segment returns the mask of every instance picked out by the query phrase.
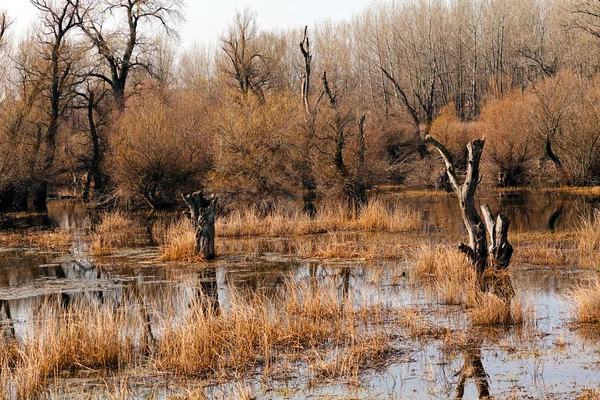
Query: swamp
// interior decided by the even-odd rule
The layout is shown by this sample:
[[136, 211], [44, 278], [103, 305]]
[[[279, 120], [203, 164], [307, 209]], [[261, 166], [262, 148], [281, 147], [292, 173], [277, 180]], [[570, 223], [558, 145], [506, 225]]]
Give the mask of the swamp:
[[4, 397], [99, 398], [474, 398], [486, 393], [495, 398], [597, 398], [600, 378], [596, 372], [600, 355], [600, 286], [594, 260], [600, 253], [600, 236], [595, 212], [600, 195], [576, 190], [494, 191], [487, 200], [492, 210], [502, 209], [511, 220], [510, 240], [516, 248], [509, 272], [515, 294], [505, 317], [501, 297], [476, 295], [473, 270], [453, 246], [465, 234], [455, 196], [446, 193], [388, 192], [371, 202], [360, 216], [345, 217], [345, 210], [326, 210], [311, 220], [295, 214], [284, 221], [262, 219], [252, 232], [239, 231], [253, 223], [252, 212], [217, 220], [216, 261], [204, 261], [183, 257], [182, 245], [193, 255], [194, 237], [190, 224], [187, 238], [161, 239], [174, 225], [179, 233], [187, 219], [178, 214], [94, 213], [75, 200], [49, 200], [47, 215], [12, 214], [3, 218], [0, 258], [0, 301], [3, 324], [1, 361]]
[[330, 0], [317, 3], [269, 0], [194, 1], [190, 0], [0, 0], [0, 400], [51, 399], [600, 399], [600, 1], [593, 0]]

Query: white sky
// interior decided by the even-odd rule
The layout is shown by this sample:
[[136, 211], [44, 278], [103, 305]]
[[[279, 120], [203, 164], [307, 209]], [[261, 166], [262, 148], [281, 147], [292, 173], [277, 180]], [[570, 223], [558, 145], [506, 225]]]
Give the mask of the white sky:
[[[184, 12], [186, 21], [180, 29], [182, 45], [187, 48], [193, 43], [209, 44], [215, 42], [218, 36], [227, 26], [234, 16], [236, 10], [242, 10], [246, 5], [257, 13], [260, 27], [265, 30], [280, 29], [291, 27], [302, 27], [306, 25], [312, 26], [315, 22], [330, 19], [334, 21], [348, 20], [355, 14], [361, 11], [370, 4], [372, 0], [234, 0], [186, 0], [187, 7]], [[18, 38], [25, 34], [29, 26], [37, 19], [36, 9], [30, 4], [29, 0], [0, 0], [0, 9], [5, 9], [16, 22], [12, 29], [12, 36]]]

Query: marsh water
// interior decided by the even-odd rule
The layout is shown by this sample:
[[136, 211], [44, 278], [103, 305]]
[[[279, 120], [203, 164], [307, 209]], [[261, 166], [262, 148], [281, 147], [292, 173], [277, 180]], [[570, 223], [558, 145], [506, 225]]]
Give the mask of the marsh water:
[[[48, 216], [32, 218], [14, 218], [5, 222], [4, 229], [22, 229], [38, 225], [50, 225], [73, 232], [73, 243], [68, 253], [42, 252], [26, 249], [0, 249], [0, 320], [10, 324], [16, 340], [25, 340], [30, 333], [31, 322], [39, 316], [40, 305], [51, 296], [67, 303], [84, 296], [91, 304], [102, 304], [109, 300], [118, 303], [134, 296], [152, 313], [169, 307], [185, 318], [194, 298], [202, 293], [212, 296], [221, 310], [227, 312], [233, 291], [241, 289], [272, 297], [280, 295], [285, 281], [300, 281], [331, 284], [338, 288], [340, 299], [350, 297], [355, 304], [381, 304], [393, 307], [419, 307], [425, 317], [435, 324], [449, 327], [467, 341], [453, 347], [451, 338], [438, 338], [427, 341], [400, 339], [391, 344], [393, 354], [384, 367], [364, 371], [357, 382], [349, 384], [343, 380], [313, 383], [307, 371], [298, 370], [296, 375], [264, 382], [260, 377], [248, 378], [243, 383], [256, 398], [450, 398], [460, 392], [460, 372], [466, 357], [480, 361], [491, 395], [497, 398], [573, 398], [585, 388], [598, 388], [600, 384], [600, 333], [574, 325], [565, 293], [577, 283], [596, 277], [596, 272], [588, 270], [514, 266], [513, 282], [518, 296], [532, 311], [533, 321], [521, 327], [490, 329], [472, 327], [455, 306], [440, 304], [411, 280], [414, 260], [368, 263], [363, 261], [305, 260], [278, 253], [277, 246], [264, 245], [261, 251], [247, 257], [232, 257], [222, 254], [217, 261], [199, 268], [193, 265], [169, 265], [161, 261], [157, 249], [152, 247], [117, 252], [112, 257], [91, 257], [84, 233], [94, 219], [80, 204], [56, 201], [50, 204]], [[550, 192], [528, 192], [486, 199], [494, 211], [501, 210], [511, 218], [511, 229], [519, 232], [561, 230], [576, 226], [584, 215], [591, 212], [600, 202], [597, 197]], [[451, 196], [405, 198], [406, 206], [423, 213], [422, 237], [431, 240], [459, 236], [463, 231], [455, 198]], [[153, 397], [166, 398], [179, 390], [175, 384], [150, 393], [146, 383], [140, 382], [136, 392], [140, 398]], [[210, 398], [229, 398], [234, 383], [215, 383], [204, 387], [204, 394]], [[478, 388], [473, 379], [466, 379], [463, 398], [478, 398]], [[159, 319], [151, 318], [150, 325], [153, 335], [160, 336], [162, 329]]]

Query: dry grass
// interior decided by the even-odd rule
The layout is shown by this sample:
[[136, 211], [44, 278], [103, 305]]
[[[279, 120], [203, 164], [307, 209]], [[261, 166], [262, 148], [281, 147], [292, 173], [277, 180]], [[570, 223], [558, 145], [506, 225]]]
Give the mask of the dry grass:
[[573, 307], [572, 311], [578, 322], [583, 323], [600, 323], [600, 280], [594, 278], [594, 280], [578, 286], [569, 291], [567, 295], [568, 300], [572, 303]]
[[475, 271], [467, 261], [463, 254], [444, 246], [433, 247], [426, 245], [422, 245], [416, 252], [416, 263], [414, 275], [412, 275], [415, 282], [427, 282], [433, 290], [438, 302], [445, 304], [465, 304], [472, 300], [473, 292], [477, 285]]
[[443, 246], [433, 248], [429, 246], [422, 246], [417, 252], [416, 256], [417, 260], [413, 279], [417, 282], [424, 282], [429, 286], [438, 302], [444, 304], [463, 305], [467, 307], [467, 311], [473, 325], [518, 325], [523, 324], [530, 310], [525, 308], [520, 298], [513, 296], [501, 296], [503, 289], [511, 287], [511, 278], [509, 272], [488, 272], [484, 278], [490, 288], [490, 292], [482, 292], [474, 270], [465, 258], [464, 254], [453, 251]]
[[379, 199], [374, 199], [358, 214], [341, 205], [325, 204], [320, 207], [315, 218], [311, 218], [296, 208], [289, 212], [278, 210], [264, 216], [256, 208], [249, 208], [245, 210], [237, 210], [216, 221], [216, 231], [218, 236], [227, 237], [256, 236], [274, 236], [301, 235], [345, 230], [399, 232], [416, 230], [420, 227], [421, 219], [419, 214], [406, 209], [397, 203], [387, 204]]
[[76, 302], [64, 310], [57, 301], [44, 304], [40, 311], [41, 318], [33, 321], [31, 331], [23, 343], [12, 340], [7, 342], [7, 332], [2, 332], [3, 344], [1, 342], [0, 363], [3, 367], [0, 380], [10, 386], [16, 398], [26, 399], [38, 396], [50, 382], [52, 377], [64, 371], [79, 370], [110, 369], [115, 370], [126, 364], [132, 365], [138, 346], [143, 346], [144, 341], [143, 332], [127, 330], [131, 327], [138, 327], [141, 322], [136, 320], [140, 314], [134, 307], [124, 306], [116, 308], [109, 304], [98, 307], [92, 307], [82, 302]]
[[[314, 379], [341, 377], [356, 378], [363, 369], [383, 365], [389, 354], [390, 337], [384, 325], [393, 323], [395, 333], [399, 327], [408, 326], [401, 318], [406, 314], [414, 327], [418, 322], [402, 310], [392, 314], [380, 306], [357, 306], [340, 294], [338, 286], [332, 280], [318, 285], [306, 281], [285, 283], [279, 296], [268, 298], [259, 294], [233, 290], [229, 304], [220, 307], [215, 299], [199, 294], [183, 314], [175, 308], [152, 312], [151, 319], [146, 306], [136, 298], [124, 298], [120, 305], [105, 303], [100, 305], [88, 300], [77, 300], [65, 308], [58, 298], [43, 305], [23, 341], [12, 339], [10, 331], [0, 332], [0, 382], [3, 386], [0, 396], [24, 399], [36, 397], [47, 391], [54, 381], [65, 377], [71, 372], [86, 371], [101, 374], [119, 373], [135, 367], [144, 374], [152, 372], [182, 377], [237, 379], [259, 371], [268, 376], [276, 374], [280, 366], [301, 363], [315, 374]], [[127, 393], [127, 387], [119, 387], [117, 393]], [[154, 327], [152, 336], [149, 323]]]
[[120, 211], [115, 211], [102, 214], [100, 223], [96, 226], [92, 235], [92, 250], [95, 255], [106, 255], [112, 253], [114, 250], [122, 248], [133, 247], [140, 243], [140, 239], [144, 233], [144, 229], [138, 221]]
[[211, 299], [200, 298], [186, 321], [173, 327], [165, 333], [158, 350], [157, 362], [160, 370], [171, 371], [184, 375], [207, 376], [214, 374], [223, 377], [260, 367], [268, 373], [281, 352], [296, 353], [309, 350], [320, 351], [327, 346], [341, 346], [346, 347], [360, 339], [356, 326], [363, 314], [357, 312], [348, 304], [340, 303], [336, 286], [314, 287], [307, 283], [288, 283], [285, 289], [285, 297], [272, 301], [257, 295], [249, 301], [240, 293], [234, 295], [226, 311], [219, 311], [210, 305]]
[[[155, 239], [159, 244], [162, 250], [162, 260], [167, 261], [184, 261], [189, 262], [197, 260], [201, 257], [196, 253], [196, 242], [194, 229], [190, 220], [185, 217], [176, 221], [171, 222], [164, 225], [158, 225], [158, 229], [153, 226], [153, 232]], [[161, 231], [162, 235], [156, 233]]]
[[64, 251], [68, 250], [73, 245], [73, 238], [71, 233], [60, 230], [43, 230], [33, 229], [22, 232], [0, 232], [0, 247], [9, 248], [36, 248], [41, 250]]
[[595, 210], [593, 214], [587, 217], [582, 219], [577, 234], [577, 247], [579, 254], [580, 266], [592, 268], [598, 268], [600, 264], [598, 261], [600, 258], [600, 210]]
[[467, 310], [473, 325], [493, 326], [504, 325], [520, 325], [525, 322], [526, 312], [524, 305], [518, 297], [513, 298], [508, 300], [489, 292], [477, 294], [476, 302]]

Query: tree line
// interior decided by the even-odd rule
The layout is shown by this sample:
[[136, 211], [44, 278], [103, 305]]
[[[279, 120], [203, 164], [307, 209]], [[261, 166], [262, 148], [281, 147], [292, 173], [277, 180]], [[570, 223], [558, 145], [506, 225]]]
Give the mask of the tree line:
[[273, 31], [260, 30], [258, 15], [247, 9], [237, 12], [214, 48], [196, 45], [183, 51], [178, 50], [178, 29], [183, 20], [183, 0], [31, 0], [40, 17], [26, 38], [18, 42], [11, 35], [12, 16], [0, 12], [0, 197], [0, 210], [44, 211], [47, 197], [72, 191], [89, 201], [161, 208], [178, 203], [182, 194], [204, 189], [220, 194], [225, 204], [252, 203], [267, 211], [283, 201], [302, 201], [305, 212], [314, 213], [319, 199], [335, 198], [357, 207], [365, 203], [370, 189], [386, 184], [425, 188], [449, 188], [443, 169], [424, 139], [430, 134], [447, 148], [458, 173], [466, 171], [465, 143], [485, 135], [488, 144], [482, 159], [484, 180], [500, 186], [541, 185], [593, 185], [600, 181], [600, 56], [600, 5], [591, 0], [413, 0], [375, 3], [346, 22], [320, 22], [313, 27]]

